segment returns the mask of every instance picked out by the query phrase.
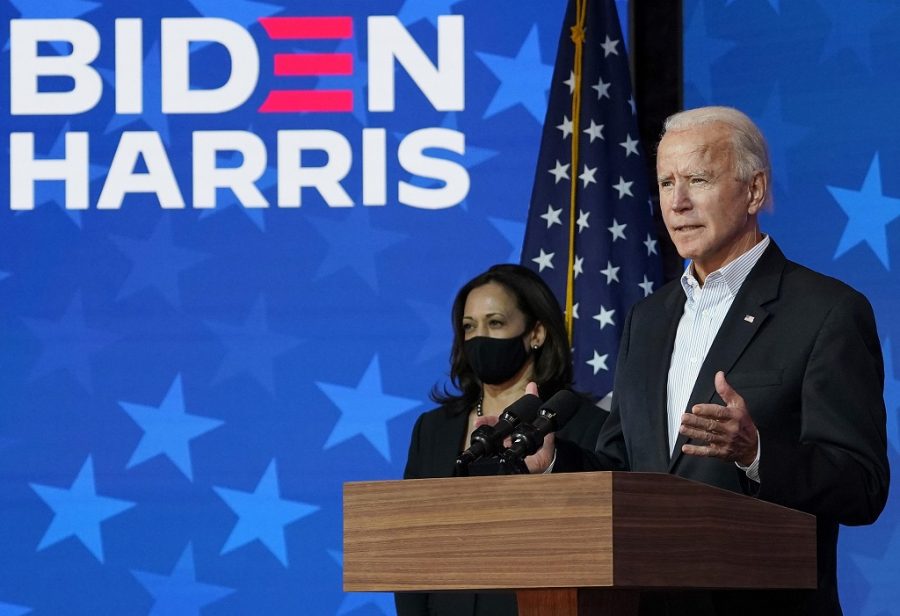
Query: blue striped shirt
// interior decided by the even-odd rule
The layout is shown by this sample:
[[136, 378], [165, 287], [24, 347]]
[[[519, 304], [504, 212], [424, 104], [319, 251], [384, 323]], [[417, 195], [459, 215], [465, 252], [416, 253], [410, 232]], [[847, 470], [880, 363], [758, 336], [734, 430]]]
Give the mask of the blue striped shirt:
[[702, 286], [693, 274], [693, 263], [689, 264], [681, 278], [681, 283], [687, 298], [677, 332], [668, 375], [667, 388], [668, 441], [671, 454], [677, 439], [681, 420], [700, 369], [729, 309], [746, 277], [762, 255], [770, 242], [768, 235], [748, 251], [723, 267], [709, 274]]

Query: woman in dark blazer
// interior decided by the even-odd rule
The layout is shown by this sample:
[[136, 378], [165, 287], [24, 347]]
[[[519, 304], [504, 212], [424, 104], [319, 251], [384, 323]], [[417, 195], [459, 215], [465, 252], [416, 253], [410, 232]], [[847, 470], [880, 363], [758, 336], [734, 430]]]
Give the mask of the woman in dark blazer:
[[[524, 266], [495, 265], [464, 285], [455, 298], [451, 314], [454, 337], [450, 357], [450, 380], [456, 391], [434, 388], [431, 398], [441, 406], [420, 416], [413, 430], [404, 479], [453, 477], [457, 457], [468, 446], [471, 433], [478, 425], [494, 423], [503, 410], [522, 396], [529, 381], [537, 383], [540, 397], [547, 399], [558, 391], [571, 386], [571, 355], [561, 309], [552, 292], [538, 275]], [[438, 593], [396, 593], [397, 616], [515, 616], [518, 611], [513, 593], [480, 593], [442, 592]], [[584, 449], [591, 450], [607, 414], [585, 397], [576, 414], [558, 434], [556, 470], [581, 470], [579, 457]], [[496, 473], [496, 460], [482, 460], [472, 467], [472, 474]]]

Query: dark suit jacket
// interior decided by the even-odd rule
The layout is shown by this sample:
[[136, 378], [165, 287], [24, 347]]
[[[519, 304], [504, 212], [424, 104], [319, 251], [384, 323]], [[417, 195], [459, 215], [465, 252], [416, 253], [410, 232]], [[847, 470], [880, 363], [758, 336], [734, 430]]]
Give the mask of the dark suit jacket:
[[[883, 391], [883, 363], [873, 313], [867, 299], [846, 285], [787, 260], [773, 241], [744, 282], [711, 347], [690, 396], [686, 411], [698, 403], [724, 403], [714, 389], [714, 374], [721, 369], [744, 400], [761, 435], [760, 483], [751, 482], [733, 463], [681, 454], [685, 436], [679, 438], [671, 458], [666, 425], [667, 377], [676, 331], [687, 298], [677, 279], [633, 307], [624, 327], [616, 372], [611, 414], [598, 439], [596, 450], [602, 469], [667, 472], [817, 515], [818, 532], [818, 588], [817, 592], [704, 593], [691, 604], [691, 614], [791, 613], [824, 616], [841, 614], [836, 585], [836, 551], [838, 524], [856, 525], [874, 522], [885, 504], [889, 481]], [[681, 614], [677, 608], [660, 606], [667, 601], [656, 596], [659, 606], [644, 613]], [[696, 570], [699, 583], [703, 575], [701, 563]]]
[[[453, 405], [445, 405], [421, 415], [414, 426], [404, 475], [404, 479], [451, 477], [454, 473], [456, 460], [461, 451], [467, 428], [468, 414], [464, 408], [461, 412]], [[516, 616], [517, 608], [514, 593], [481, 593], [443, 592], [439, 593], [399, 593], [395, 594], [398, 616]], [[559, 470], [584, 471], [585, 451], [592, 450], [601, 427], [608, 414], [585, 397], [577, 412], [563, 429], [559, 431], [557, 458]], [[490, 462], [483, 467], [490, 468]]]

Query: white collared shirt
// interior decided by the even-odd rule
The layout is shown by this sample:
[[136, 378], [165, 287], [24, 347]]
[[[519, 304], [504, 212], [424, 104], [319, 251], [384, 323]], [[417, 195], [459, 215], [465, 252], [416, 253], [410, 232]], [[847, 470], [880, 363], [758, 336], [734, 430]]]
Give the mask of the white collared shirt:
[[[748, 251], [723, 267], [709, 274], [702, 286], [693, 274], [693, 263], [689, 264], [681, 278], [681, 283], [687, 298], [677, 331], [668, 374], [667, 393], [668, 441], [671, 455], [678, 437], [681, 420], [701, 367], [730, 307], [747, 276], [770, 243], [768, 235]], [[758, 480], [757, 472], [759, 453], [757, 459], [751, 466], [752, 472], [743, 467], [751, 479]]]

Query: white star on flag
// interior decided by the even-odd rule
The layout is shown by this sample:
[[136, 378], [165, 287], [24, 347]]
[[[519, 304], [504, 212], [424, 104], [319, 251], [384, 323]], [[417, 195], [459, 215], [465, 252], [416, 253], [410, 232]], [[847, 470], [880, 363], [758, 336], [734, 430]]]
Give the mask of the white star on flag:
[[608, 91], [612, 83], [607, 83], [603, 81], [602, 77], [600, 77], [597, 84], [591, 87], [598, 91], [598, 100], [605, 98], [611, 98]]
[[621, 146], [626, 149], [626, 158], [632, 154], [639, 155], [637, 148], [638, 144], [639, 144], [638, 140], [632, 139], [628, 133], [626, 136], [626, 141], [619, 144]]
[[574, 262], [573, 266], [574, 276], [576, 280], [579, 275], [583, 273], [583, 264], [584, 258], [576, 256]]
[[572, 121], [567, 117], [569, 116], [564, 116], [563, 123], [555, 127], [562, 131], [563, 135], [563, 140], [573, 133], [573, 125]]
[[617, 46], [620, 40], [611, 40], [607, 34], [605, 42], [601, 46], [604, 51], [604, 58], [611, 54], [618, 55]]
[[606, 363], [609, 354], [600, 355], [596, 350], [594, 350], [592, 359], [585, 362], [592, 367], [595, 376], [599, 370], [608, 370]]
[[650, 295], [653, 291], [653, 282], [649, 280], [645, 274], [642, 282], [637, 285], [644, 290], [645, 297]]
[[612, 309], [607, 309], [601, 305], [600, 308], [600, 313], [592, 317], [599, 322], [602, 330], [606, 325], [615, 326], [615, 321], [614, 323], [613, 317], [616, 311]]
[[618, 196], [620, 200], [626, 195], [634, 197], [631, 191], [632, 181], [626, 182], [622, 176], [621, 176], [618, 184], [613, 185], [613, 188], [617, 190], [619, 194]]
[[597, 170], [596, 166], [595, 168], [590, 168], [585, 164], [583, 173], [579, 177], [583, 182], [583, 188], [587, 187], [587, 185], [592, 183], [596, 183], [594, 176]]
[[585, 229], [590, 227], [588, 220], [590, 213], [589, 211], [579, 210], [579, 215], [576, 223], [579, 229], [579, 234]]
[[608, 229], [612, 235], [613, 241], [615, 241], [618, 239], [627, 239], [624, 233], [624, 229], [627, 227], [627, 223], [619, 224], [615, 218], [613, 220], [613, 224], [610, 228], [609, 226]]
[[561, 225], [560, 216], [563, 208], [555, 209], [552, 206], [552, 204], [548, 204], [548, 208], [546, 213], [540, 216], [547, 221], [547, 228], [549, 229], [553, 224], [557, 224]]
[[646, 247], [648, 252], [648, 256], [651, 254], [657, 254], [657, 240], [652, 239], [651, 235], [648, 233], [647, 238], [643, 243]]
[[552, 262], [552, 260], [556, 253], [547, 253], [542, 249], [540, 249], [540, 253], [538, 257], [532, 259], [539, 267], [539, 272], [543, 271], [546, 268], [554, 269]]
[[607, 262], [607, 268], [601, 271], [607, 278], [607, 285], [614, 281], [619, 283], [618, 273], [621, 267], [613, 267], [610, 261]]
[[603, 140], [605, 139], [602, 132], [604, 128], [604, 124], [596, 124], [592, 118], [590, 121], [590, 126], [582, 131], [590, 137], [590, 144], [597, 138]]
[[569, 164], [562, 165], [557, 159], [555, 168], [548, 170], [551, 174], [555, 176], [555, 183], [558, 183], [562, 179], [568, 180], [569, 178], [568, 172]]

